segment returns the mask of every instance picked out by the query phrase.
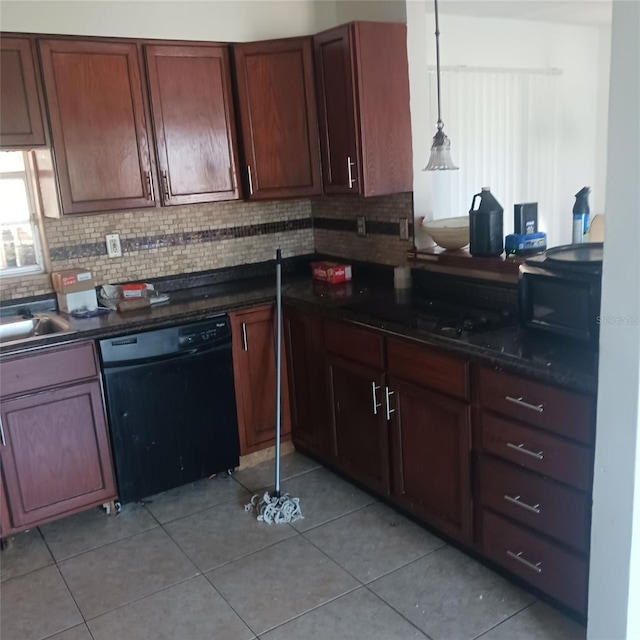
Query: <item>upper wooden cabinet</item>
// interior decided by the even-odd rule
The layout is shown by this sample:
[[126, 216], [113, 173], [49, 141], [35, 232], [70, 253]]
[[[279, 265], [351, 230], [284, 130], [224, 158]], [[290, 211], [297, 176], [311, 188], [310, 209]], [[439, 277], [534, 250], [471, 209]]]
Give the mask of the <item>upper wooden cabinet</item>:
[[21, 38], [1, 37], [0, 42], [0, 148], [43, 146], [46, 142], [44, 120], [37, 76], [34, 62], [35, 58], [33, 41], [27, 37]]
[[137, 44], [128, 43], [68, 40], [41, 40], [39, 44], [62, 204], [65, 213], [79, 213], [155, 206], [156, 192], [154, 185]]
[[408, 70], [406, 43], [406, 24], [357, 22], [333, 29], [314, 36], [316, 76], [324, 193], [358, 193], [369, 196], [411, 191], [413, 187], [412, 156]]
[[146, 58], [153, 120], [161, 185], [160, 192], [163, 204], [180, 204], [238, 199], [236, 139], [227, 46], [146, 46]]
[[305, 37], [243, 44], [234, 47], [238, 97], [243, 143], [246, 179], [250, 199], [266, 199], [307, 196], [321, 193], [321, 183], [316, 106], [313, 77], [313, 55], [311, 38]]

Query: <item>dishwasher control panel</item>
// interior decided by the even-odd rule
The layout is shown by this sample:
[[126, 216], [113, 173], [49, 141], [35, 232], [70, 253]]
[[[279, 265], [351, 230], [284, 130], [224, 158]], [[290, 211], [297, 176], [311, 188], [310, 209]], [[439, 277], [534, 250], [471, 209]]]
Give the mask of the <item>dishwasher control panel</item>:
[[226, 318], [217, 320], [207, 321], [198, 325], [191, 325], [180, 328], [178, 335], [178, 344], [181, 349], [190, 348], [198, 346], [215, 344], [230, 339], [231, 334], [228, 319]]
[[231, 344], [231, 332], [229, 320], [227, 315], [221, 315], [206, 320], [157, 329], [101, 340], [99, 344], [102, 361], [105, 367], [117, 365], [178, 354], [186, 350], [211, 348], [218, 345]]

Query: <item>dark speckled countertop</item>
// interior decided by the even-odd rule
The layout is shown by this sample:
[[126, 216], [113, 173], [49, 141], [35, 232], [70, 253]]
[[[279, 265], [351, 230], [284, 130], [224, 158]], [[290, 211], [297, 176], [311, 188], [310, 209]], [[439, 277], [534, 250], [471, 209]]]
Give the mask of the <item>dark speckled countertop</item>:
[[[515, 326], [461, 338], [439, 335], [416, 327], [411, 321], [409, 301], [395, 293], [388, 278], [357, 278], [352, 282], [339, 285], [328, 285], [312, 282], [307, 275], [285, 274], [283, 278], [283, 299], [286, 304], [318, 313], [325, 317], [346, 320], [377, 329], [390, 335], [401, 336], [466, 356], [476, 361], [582, 392], [595, 393], [597, 386], [597, 353], [584, 346], [521, 330]], [[11, 354], [84, 339], [99, 339], [208, 318], [214, 315], [273, 302], [275, 298], [275, 285], [271, 276], [267, 276], [171, 291], [170, 301], [142, 310], [123, 313], [112, 312], [107, 315], [88, 319], [69, 318], [74, 333], [46, 336], [34, 341], [6, 343], [0, 346], [0, 353], [4, 357]], [[362, 302], [366, 302], [366, 310], [349, 308]]]

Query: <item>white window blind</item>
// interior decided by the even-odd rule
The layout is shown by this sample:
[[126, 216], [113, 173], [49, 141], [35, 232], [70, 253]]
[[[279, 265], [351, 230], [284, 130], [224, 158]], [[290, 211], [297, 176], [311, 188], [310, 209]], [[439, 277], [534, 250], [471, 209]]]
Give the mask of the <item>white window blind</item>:
[[[513, 232], [513, 204], [525, 202], [538, 202], [539, 230], [551, 232], [552, 214], [556, 205], [556, 189], [558, 90], [561, 70], [497, 69], [458, 67], [441, 68], [442, 114], [446, 132], [452, 141], [452, 158], [460, 168], [459, 172], [436, 172], [447, 176], [434, 174], [433, 190], [434, 218], [465, 215], [469, 210], [473, 194], [479, 193], [483, 186], [489, 186], [492, 193], [504, 207], [504, 235]], [[435, 69], [429, 69], [430, 122], [437, 120], [437, 103]], [[444, 215], [437, 208], [446, 208], [450, 212]]]

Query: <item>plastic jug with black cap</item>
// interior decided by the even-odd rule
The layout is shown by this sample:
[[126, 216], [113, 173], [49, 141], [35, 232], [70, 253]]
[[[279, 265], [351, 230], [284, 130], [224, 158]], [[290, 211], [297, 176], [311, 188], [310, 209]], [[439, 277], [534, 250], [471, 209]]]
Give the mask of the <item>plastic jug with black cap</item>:
[[503, 252], [503, 208], [491, 193], [489, 187], [483, 187], [481, 193], [474, 195], [469, 213], [470, 241], [470, 254], [475, 257], [491, 257], [500, 256]]

